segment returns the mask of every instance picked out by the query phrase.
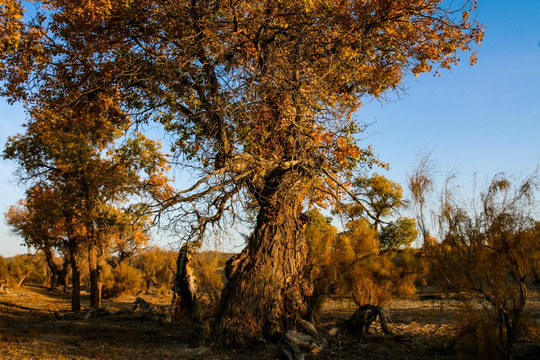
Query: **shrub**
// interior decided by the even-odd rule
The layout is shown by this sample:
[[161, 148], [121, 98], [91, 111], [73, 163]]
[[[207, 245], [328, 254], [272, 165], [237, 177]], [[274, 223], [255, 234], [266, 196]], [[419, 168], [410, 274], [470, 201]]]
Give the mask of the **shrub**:
[[158, 247], [150, 247], [143, 250], [133, 258], [132, 265], [141, 272], [145, 285], [145, 291], [149, 292], [154, 285], [157, 288], [159, 292], [166, 292], [171, 286], [172, 278], [174, 275], [174, 270], [176, 266], [175, 261], [177, 253], [165, 250]]
[[[433, 241], [422, 211], [426, 194], [425, 189], [413, 193], [418, 209], [418, 219], [424, 240], [423, 248], [430, 265], [430, 271], [445, 289], [462, 295], [475, 297], [489, 304], [481, 321], [472, 322], [474, 329], [478, 329], [480, 352], [488, 354], [496, 354], [499, 359], [509, 359], [511, 350], [522, 329], [523, 314], [528, 297], [527, 280], [535, 276], [535, 263], [539, 256], [537, 222], [533, 219], [536, 214], [537, 203], [534, 197], [539, 184], [538, 173], [536, 172], [520, 183], [516, 183], [503, 174], [497, 174], [485, 189], [465, 202], [457, 196], [457, 188], [452, 184], [453, 176], [448, 177], [440, 196], [439, 210], [434, 214], [435, 228], [430, 232], [439, 234], [440, 241]], [[411, 178], [411, 184], [417, 183], [418, 178], [427, 179], [425, 183], [432, 183], [430, 174], [419, 170]]]
[[9, 287], [17, 287], [23, 283], [30, 283], [38, 285], [43, 285], [47, 284], [49, 276], [48, 269], [42, 255], [33, 255], [28, 254], [24, 255], [18, 255], [11, 258], [0, 258], [0, 280], [4, 281]]
[[489, 310], [471, 310], [466, 318], [462, 327], [455, 338], [456, 354], [456, 359], [482, 359], [489, 360], [498, 359], [503, 352], [503, 348], [502, 344], [498, 339], [498, 334], [497, 330], [498, 326], [497, 321]]
[[144, 280], [143, 275], [140, 270], [133, 267], [126, 262], [122, 262], [112, 270], [112, 274], [114, 281], [111, 288], [108, 289], [110, 297], [115, 297], [121, 295], [135, 295], [139, 293], [144, 290]]
[[199, 296], [208, 295], [209, 303], [211, 305], [215, 305], [219, 302], [221, 291], [224, 286], [224, 263], [223, 259], [225, 254], [214, 251], [204, 251], [197, 254], [195, 258], [194, 265], [195, 276], [197, 280], [197, 283]]
[[[369, 222], [362, 218], [347, 223], [347, 230], [339, 233], [331, 223], [331, 218], [324, 216], [316, 210], [310, 210], [309, 215], [311, 220], [306, 229], [306, 233], [308, 244], [310, 250], [306, 272], [314, 286], [313, 296], [310, 305], [312, 312], [311, 317], [316, 316], [323, 304], [324, 298], [331, 296], [351, 296], [358, 306], [369, 304], [384, 306], [392, 297], [405, 296], [414, 293], [416, 289], [414, 285], [421, 262], [418, 252], [410, 249], [399, 250], [393, 247], [387, 247], [381, 252], [378, 233]], [[399, 246], [406, 246], [404, 242]]]

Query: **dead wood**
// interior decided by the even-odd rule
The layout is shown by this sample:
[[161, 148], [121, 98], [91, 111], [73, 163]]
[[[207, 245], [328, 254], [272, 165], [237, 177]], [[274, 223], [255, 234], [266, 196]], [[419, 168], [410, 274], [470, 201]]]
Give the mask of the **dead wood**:
[[194, 317], [198, 316], [198, 303], [196, 293], [196, 289], [195, 278], [193, 268], [193, 255], [196, 250], [197, 244], [191, 243], [184, 243], [179, 252], [177, 260], [177, 270], [175, 276], [173, 288], [173, 296], [169, 313], [166, 319], [168, 322], [178, 320], [186, 316]]
[[6, 280], [4, 284], [3, 280], [0, 284], [0, 293], [4, 294], [9, 293], [7, 283], [7, 282]]
[[298, 360], [305, 359], [302, 350], [314, 353], [319, 352], [328, 345], [327, 340], [319, 334], [313, 324], [304, 320], [297, 320], [296, 325], [296, 330], [290, 330], [286, 332], [283, 338], [283, 343], [282, 350], [288, 360]]
[[133, 304], [131, 306], [133, 312], [150, 313], [152, 313], [152, 308], [151, 304], [147, 302], [147, 301], [139, 297], [137, 297]]
[[19, 288], [27, 277], [27, 275], [23, 275], [25, 276], [22, 276], [20, 280], [18, 280], [17, 287], [18, 288]]
[[305, 320], [299, 319], [301, 320], [297, 320], [296, 327], [297, 327], [297, 331], [303, 333], [307, 334], [310, 336], [320, 345], [321, 349], [327, 346], [327, 340], [318, 333], [315, 327], [312, 323]]
[[290, 330], [285, 333], [284, 337], [282, 349], [287, 358], [291, 360], [303, 360], [304, 356], [302, 350], [307, 351], [314, 353], [318, 352], [322, 350], [322, 346], [311, 336], [307, 334], [300, 333], [294, 330]]
[[369, 334], [369, 330], [371, 325], [374, 321], [379, 320], [382, 329], [385, 335], [392, 335], [393, 333], [389, 327], [388, 322], [390, 319], [383, 307], [366, 304], [367, 305], [360, 306], [352, 316], [348, 320], [340, 325], [348, 332], [355, 335], [359, 334], [361, 335], [365, 335]]
[[298, 348], [297, 342], [299, 342], [298, 336], [299, 334], [291, 330], [284, 335], [284, 345], [282, 346], [282, 350], [288, 360], [304, 360], [304, 355], [302, 351]]
[[88, 319], [97, 317], [110, 316], [111, 314], [108, 310], [101, 308], [90, 308], [86, 314], [84, 315], [84, 319]]

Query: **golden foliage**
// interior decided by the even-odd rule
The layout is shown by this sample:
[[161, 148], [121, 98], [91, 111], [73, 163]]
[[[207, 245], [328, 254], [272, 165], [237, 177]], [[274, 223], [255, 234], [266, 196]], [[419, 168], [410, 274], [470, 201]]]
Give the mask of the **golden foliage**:
[[521, 183], [516, 184], [503, 174], [497, 174], [479, 197], [472, 200], [471, 209], [457, 201], [448, 182], [441, 197], [438, 228], [442, 241], [427, 243], [423, 246], [432, 272], [443, 287], [463, 295], [478, 297], [490, 304], [484, 315], [496, 322], [491, 339], [487, 339], [487, 333], [483, 334], [484, 339], [495, 352], [501, 350], [504, 357], [509, 357], [510, 351], [520, 331], [522, 316], [528, 297], [527, 280], [534, 276], [534, 263], [539, 251], [536, 230], [537, 225], [532, 217], [535, 209], [534, 190], [538, 184], [535, 173]]
[[197, 253], [194, 260], [194, 268], [197, 285], [198, 294], [199, 298], [206, 299], [211, 306], [217, 306], [219, 302], [221, 294], [225, 281], [224, 268], [228, 255], [226, 254], [215, 251], [203, 251]]
[[39, 254], [33, 255], [28, 254], [24, 255], [17, 255], [11, 258], [5, 258], [0, 255], [0, 284], [1, 284], [10, 288], [17, 288], [24, 283], [29, 284], [46, 285], [49, 275], [43, 254]]
[[377, 232], [373, 228], [364, 218], [348, 223], [346, 231], [339, 233], [331, 223], [331, 218], [324, 216], [314, 209], [308, 212], [311, 220], [305, 231], [310, 251], [307, 273], [315, 287], [314, 294], [313, 307], [320, 307], [325, 296], [350, 295], [359, 305], [370, 304], [383, 305], [393, 297], [412, 295], [415, 290], [414, 284], [420, 266], [419, 261], [419, 253], [412, 250], [408, 250], [397, 253], [391, 252], [381, 253]]
[[482, 27], [470, 17], [476, 1], [465, 1], [458, 13], [437, 0], [391, 1], [353, 1], [257, 0], [204, 2], [181, 1], [163, 3], [147, 0], [137, 2], [118, 0], [73, 1], [61, 0], [36, 2], [38, 14], [34, 17], [22, 17], [23, 11], [16, 1], [3, 0], [0, 16], [4, 30], [0, 37], [5, 44], [25, 44], [0, 48], [0, 80], [4, 81], [4, 94], [15, 100], [26, 98], [31, 101], [32, 117], [51, 122], [60, 108], [64, 118], [76, 118], [81, 128], [92, 129], [103, 136], [129, 125], [133, 119], [140, 121], [153, 120], [160, 122], [174, 135], [174, 151], [209, 174], [226, 166], [234, 180], [240, 172], [243, 185], [248, 178], [251, 191], [263, 187], [268, 175], [282, 168], [296, 175], [282, 178], [291, 196], [309, 198], [319, 205], [333, 201], [344, 189], [327, 178], [329, 173], [344, 182], [357, 165], [381, 165], [369, 147], [359, 147], [357, 134], [364, 131], [353, 116], [365, 96], [378, 96], [397, 88], [406, 73], [417, 74], [457, 64], [459, 51], [470, 51], [472, 44], [482, 42]]
[[143, 291], [144, 285], [144, 279], [141, 271], [133, 267], [126, 262], [122, 262], [111, 271], [112, 278], [109, 284], [105, 283], [104, 286], [107, 286], [108, 292], [110, 296], [115, 297], [121, 295], [135, 295]]

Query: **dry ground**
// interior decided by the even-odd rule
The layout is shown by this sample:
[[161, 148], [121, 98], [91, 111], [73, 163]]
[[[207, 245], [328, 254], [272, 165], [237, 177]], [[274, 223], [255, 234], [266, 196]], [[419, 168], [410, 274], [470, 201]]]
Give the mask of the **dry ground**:
[[[34, 286], [24, 286], [19, 289], [0, 294], [0, 359], [205, 359], [278, 359], [281, 355], [281, 346], [269, 345], [253, 349], [237, 350], [190, 346], [196, 333], [193, 325], [164, 323], [161, 319], [167, 310], [169, 297], [142, 296], [153, 305], [157, 316], [122, 312], [118, 310], [127, 309], [136, 297], [125, 297], [111, 301], [104, 301], [104, 305], [113, 315], [86, 319], [77, 319], [69, 311], [69, 295]], [[371, 334], [365, 337], [353, 337], [340, 334], [331, 337], [327, 332], [337, 323], [350, 317], [354, 310], [354, 305], [344, 301], [328, 303], [321, 318], [321, 333], [329, 339], [329, 347], [318, 354], [306, 354], [306, 359], [449, 359], [454, 357], [447, 350], [467, 313], [457, 300], [421, 301], [415, 298], [394, 301], [388, 308], [392, 320], [391, 327], [396, 336], [384, 336], [378, 324], [372, 328]], [[534, 293], [527, 309], [527, 319], [531, 333], [521, 341], [540, 340], [540, 297]], [[63, 320], [55, 320], [54, 309], [65, 315]], [[83, 307], [88, 306], [88, 298], [83, 296]]]

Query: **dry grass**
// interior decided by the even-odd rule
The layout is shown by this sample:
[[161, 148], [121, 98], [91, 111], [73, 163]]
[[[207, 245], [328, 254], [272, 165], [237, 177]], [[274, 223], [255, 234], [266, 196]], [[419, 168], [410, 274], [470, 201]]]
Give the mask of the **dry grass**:
[[[191, 346], [196, 326], [184, 323], [172, 324], [163, 323], [158, 316], [150, 317], [143, 315], [116, 311], [128, 308], [136, 296], [124, 296], [118, 299], [105, 301], [104, 305], [114, 315], [90, 319], [54, 320], [53, 309], [69, 314], [69, 295], [50, 291], [41, 287], [24, 287], [0, 295], [0, 359], [205, 359], [277, 359], [280, 355], [280, 347], [269, 345], [254, 349], [233, 350]], [[318, 354], [307, 354], [306, 359], [451, 359], [456, 353], [449, 351], [455, 336], [462, 327], [467, 311], [457, 300], [420, 301], [417, 296], [392, 302], [387, 307], [392, 320], [391, 326], [395, 336], [384, 336], [378, 324], [372, 327], [371, 335], [364, 337], [353, 337], [342, 334], [331, 336], [325, 332], [347, 318], [355, 311], [355, 303], [342, 300], [326, 303], [321, 320], [321, 331], [329, 340], [329, 347]], [[534, 294], [527, 309], [526, 329], [520, 341], [540, 341], [540, 298]], [[156, 314], [165, 314], [170, 300], [168, 296], [149, 296], [142, 296], [155, 306]], [[83, 307], [88, 306], [87, 297], [83, 296]]]

